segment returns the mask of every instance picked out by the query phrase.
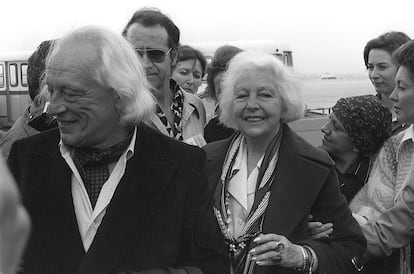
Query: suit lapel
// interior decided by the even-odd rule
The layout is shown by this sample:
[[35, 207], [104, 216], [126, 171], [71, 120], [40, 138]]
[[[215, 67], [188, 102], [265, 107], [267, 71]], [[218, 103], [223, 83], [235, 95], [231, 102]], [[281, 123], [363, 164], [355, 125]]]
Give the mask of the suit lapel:
[[92, 270], [100, 272], [107, 272], [116, 267], [119, 263], [131, 250], [137, 246], [140, 241], [146, 234], [145, 230], [147, 225], [155, 215], [157, 205], [164, 194], [165, 190], [172, 178], [177, 166], [175, 162], [160, 150], [159, 139], [154, 133], [145, 126], [140, 126], [138, 132], [134, 156], [128, 161], [125, 173], [118, 186], [110, 203], [92, 244], [79, 271], [82, 272], [87, 272]]
[[[29, 174], [39, 174], [33, 180], [31, 191], [36, 202], [32, 204], [33, 208], [31, 210], [33, 222], [33, 229], [37, 229], [40, 236], [46, 243], [45, 245], [50, 248], [50, 252], [53, 256], [64, 269], [75, 269], [80, 262], [84, 254], [84, 250], [78, 228], [77, 221], [74, 211], [71, 189], [71, 171], [62, 157], [56, 141], [52, 146], [48, 145], [44, 147], [55, 147], [51, 153], [32, 153], [30, 154], [33, 171]], [[38, 151], [48, 151], [46, 149]]]
[[309, 214], [311, 206], [319, 192], [325, 178], [329, 174], [327, 169], [301, 156], [301, 152], [302, 146], [300, 142], [297, 142], [298, 138], [288, 127], [285, 127], [282, 139], [276, 171], [275, 180], [272, 185], [272, 191], [268, 207], [266, 212], [263, 229], [265, 233], [275, 233], [284, 235], [288, 237], [304, 216]]

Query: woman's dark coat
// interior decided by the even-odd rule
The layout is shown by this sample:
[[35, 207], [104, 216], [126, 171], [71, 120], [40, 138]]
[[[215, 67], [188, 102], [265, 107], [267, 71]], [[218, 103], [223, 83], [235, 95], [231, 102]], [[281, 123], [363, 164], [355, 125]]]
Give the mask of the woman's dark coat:
[[[318, 273], [352, 273], [357, 272], [351, 258], [361, 258], [366, 246], [366, 242], [359, 226], [352, 216], [344, 197], [339, 193], [337, 176], [334, 170], [334, 163], [324, 151], [314, 147], [295, 134], [288, 126], [284, 124], [284, 130], [280, 146], [276, 174], [271, 190], [270, 200], [264, 218], [263, 233], [274, 233], [283, 235], [296, 244], [308, 245], [316, 252], [319, 262]], [[205, 149], [208, 155], [208, 171], [210, 187], [215, 189], [220, 179], [222, 168], [232, 138], [208, 144]], [[319, 240], [312, 240], [307, 227], [310, 213], [314, 216], [314, 220], [323, 223], [332, 222], [334, 230], [330, 237]], [[256, 273], [299, 273], [292, 269], [284, 269], [276, 266], [270, 267], [256, 267]], [[216, 195], [215, 199], [220, 199]]]

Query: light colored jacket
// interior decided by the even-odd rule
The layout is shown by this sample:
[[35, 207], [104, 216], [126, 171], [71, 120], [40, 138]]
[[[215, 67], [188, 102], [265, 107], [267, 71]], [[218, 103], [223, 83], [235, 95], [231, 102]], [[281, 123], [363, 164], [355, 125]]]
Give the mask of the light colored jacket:
[[37, 134], [39, 131], [35, 129], [28, 125], [29, 117], [29, 112], [28, 107], [23, 114], [16, 120], [12, 126], [1, 138], [0, 134], [0, 154], [1, 150], [5, 159], [7, 159], [12, 145], [14, 141]]
[[384, 144], [376, 159], [367, 184], [364, 186], [351, 202], [350, 207], [352, 211], [366, 218], [369, 222], [361, 225], [362, 230], [367, 240], [367, 249], [364, 255], [365, 259], [368, 260], [373, 257], [381, 257], [390, 256], [392, 252], [400, 248], [400, 266], [397, 273], [410, 273], [409, 256], [409, 243], [414, 235], [414, 189], [414, 130], [412, 125], [409, 128], [391, 137]]
[[[204, 127], [206, 123], [206, 114], [204, 106], [201, 100], [198, 96], [182, 90], [184, 97], [182, 123], [183, 128], [182, 131], [183, 140], [185, 141], [196, 136], [200, 137], [204, 137]], [[165, 127], [158, 117], [156, 113], [153, 113], [150, 119], [150, 121], [146, 121], [146, 124], [156, 129], [165, 135], [169, 135]]]

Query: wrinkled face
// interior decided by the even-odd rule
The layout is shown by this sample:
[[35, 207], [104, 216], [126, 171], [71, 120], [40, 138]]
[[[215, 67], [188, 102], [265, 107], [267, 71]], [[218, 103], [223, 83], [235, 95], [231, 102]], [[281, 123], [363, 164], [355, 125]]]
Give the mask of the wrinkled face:
[[387, 51], [380, 49], [371, 49], [368, 56], [368, 75], [377, 93], [382, 94], [388, 97], [390, 96], [394, 88], [394, 79], [397, 71], [397, 67], [392, 61], [391, 55]]
[[412, 79], [413, 75], [405, 66], [400, 66], [396, 75], [395, 82], [396, 86], [391, 96], [391, 99], [394, 103], [394, 109], [398, 120], [403, 123], [412, 124], [414, 123], [414, 84]]
[[[159, 25], [148, 27], [146, 27], [138, 23], [133, 23], [128, 29], [126, 35], [127, 40], [131, 43], [136, 50], [139, 57], [145, 69], [146, 75], [153, 88], [155, 93], [160, 93], [169, 89], [169, 83], [171, 75], [172, 65], [174, 60], [171, 57], [171, 51], [168, 45], [168, 34], [164, 27]], [[164, 53], [164, 58], [152, 58], [155, 57], [163, 57], [158, 55]], [[157, 96], [163, 94], [154, 94]]]
[[329, 121], [321, 128], [323, 135], [321, 148], [328, 152], [332, 156], [338, 156], [345, 152], [349, 152], [353, 150], [354, 146], [341, 122], [337, 118], [333, 111], [330, 115]]
[[48, 113], [56, 117], [58, 122], [61, 138], [64, 144], [75, 147], [83, 147], [106, 148], [120, 141], [118, 133], [123, 132], [119, 122], [120, 118], [115, 105], [117, 101], [117, 95], [112, 90], [102, 86], [92, 79], [91, 74], [95, 67], [97, 55], [96, 48], [91, 45], [77, 45], [73, 43], [62, 47], [53, 59], [46, 72], [46, 81], [51, 97]]
[[202, 67], [200, 62], [196, 59], [192, 59], [188, 60], [182, 61], [177, 62], [172, 74], [172, 77], [179, 85], [181, 87], [188, 92], [195, 94], [200, 86], [202, 82]]
[[247, 139], [255, 141], [262, 141], [266, 146], [276, 134], [280, 127], [283, 105], [282, 99], [275, 85], [274, 74], [267, 69], [257, 68], [245, 69], [238, 78], [235, 85], [234, 94], [232, 105], [233, 116], [235, 120], [237, 127]]

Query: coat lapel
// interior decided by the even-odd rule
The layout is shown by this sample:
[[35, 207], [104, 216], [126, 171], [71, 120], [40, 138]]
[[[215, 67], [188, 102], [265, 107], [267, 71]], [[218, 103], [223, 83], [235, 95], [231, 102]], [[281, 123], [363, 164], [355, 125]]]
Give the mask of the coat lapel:
[[161, 121], [155, 112], [153, 113], [152, 113], [148, 121], [145, 121], [146, 124], [151, 127], [157, 130], [163, 134], [167, 136], [169, 136], [169, 134], [166, 128]]
[[214, 191], [213, 204], [220, 200], [221, 186], [217, 185], [219, 184], [223, 166], [228, 149], [234, 136], [233, 134], [230, 138], [216, 142], [212, 144], [205, 147], [206, 152], [208, 157], [207, 168], [209, 187], [211, 189]]
[[154, 217], [156, 213], [156, 207], [163, 195], [165, 190], [172, 178], [177, 167], [176, 163], [160, 150], [159, 139], [154, 133], [145, 126], [140, 126], [138, 130], [134, 156], [128, 161], [125, 173], [118, 186], [110, 203], [92, 244], [79, 271], [80, 272], [87, 272], [92, 270], [103, 273], [115, 268], [124, 257], [135, 247], [142, 241], [141, 239], [146, 236], [146, 226]]
[[279, 159], [276, 168], [276, 173], [272, 188], [269, 204], [266, 211], [263, 229], [263, 233], [276, 233], [288, 237], [303, 218], [309, 215], [311, 206], [319, 192], [325, 179], [328, 174], [329, 170], [313, 161], [306, 159], [302, 152], [304, 148], [303, 141], [286, 126], [285, 127], [279, 153]]
[[201, 120], [201, 119], [200, 115], [196, 106], [197, 103], [193, 94], [190, 94], [183, 90], [182, 89], [183, 97], [183, 104], [182, 123], [182, 128], [185, 128], [185, 126], [189, 120], [193, 112], [196, 112], [196, 116]]
[[[45, 145], [50, 151], [50, 147], [55, 147], [51, 153], [30, 153], [31, 160], [33, 171], [29, 174], [38, 174], [33, 179], [31, 193], [33, 196], [34, 203], [29, 205], [32, 216], [33, 224], [33, 230], [37, 230], [45, 244], [50, 248], [50, 252], [60, 265], [65, 269], [76, 269], [85, 253], [83, 247], [77, 224], [77, 220], [74, 211], [71, 189], [71, 171], [62, 157], [56, 142], [51, 145], [49, 144]], [[37, 151], [48, 151], [46, 148]]]

